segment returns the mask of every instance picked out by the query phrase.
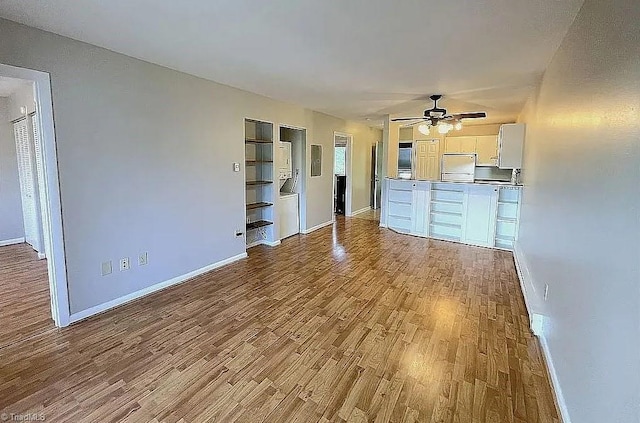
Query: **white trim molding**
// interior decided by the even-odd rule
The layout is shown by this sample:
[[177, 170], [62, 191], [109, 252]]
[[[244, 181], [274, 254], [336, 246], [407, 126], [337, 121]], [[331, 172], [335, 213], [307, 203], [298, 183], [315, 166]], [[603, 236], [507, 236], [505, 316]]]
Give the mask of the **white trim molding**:
[[545, 333], [545, 328], [549, 322], [549, 317], [544, 315], [543, 301], [537, 293], [535, 289], [535, 285], [524, 254], [517, 241], [514, 246], [514, 260], [520, 284], [523, 294], [526, 308], [530, 318], [530, 327], [532, 332], [538, 337], [546, 366], [560, 414], [562, 423], [571, 423], [571, 421], [568, 410], [554, 364]]
[[302, 234], [308, 234], [324, 227], [332, 225], [335, 223], [335, 220], [331, 220], [326, 222], [304, 230], [303, 229]]
[[350, 217], [351, 217], [367, 212], [371, 210], [371, 206], [367, 206], [367, 207], [360, 209], [351, 213]]
[[220, 261], [160, 283], [155, 284], [119, 298], [106, 302], [90, 308], [70, 315], [70, 323], [75, 323], [119, 306], [150, 294], [187, 281], [201, 275], [221, 267], [248, 257], [246, 252]]
[[13, 245], [23, 243], [25, 242], [25, 238], [23, 237], [19, 238], [17, 238], [4, 240], [0, 240], [0, 247]]
[[281, 240], [278, 240], [271, 242], [267, 240], [259, 240], [247, 245], [246, 248], [249, 249], [256, 246], [260, 245], [264, 245], [268, 246], [273, 247], [277, 246], [281, 244]]

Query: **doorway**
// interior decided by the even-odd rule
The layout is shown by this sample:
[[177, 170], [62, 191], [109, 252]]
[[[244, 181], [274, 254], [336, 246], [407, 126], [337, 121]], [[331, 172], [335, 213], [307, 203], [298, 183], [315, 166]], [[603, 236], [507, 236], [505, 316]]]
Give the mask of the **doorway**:
[[334, 169], [333, 198], [333, 210], [335, 214], [351, 216], [352, 212], [352, 207], [351, 203], [352, 197], [351, 153], [352, 143], [352, 135], [344, 133], [334, 132]]
[[[63, 242], [62, 223], [50, 80], [49, 73], [0, 64], [0, 168], [0, 280], [1, 284], [2, 302], [0, 312], [0, 332], [3, 336], [3, 344], [16, 342], [23, 338], [57, 326], [61, 327], [69, 325], [69, 307]], [[9, 334], [5, 326], [20, 327]]]
[[380, 208], [381, 204], [382, 190], [382, 185], [381, 180], [383, 173], [383, 144], [381, 140], [372, 145], [371, 166], [371, 170], [370, 205], [372, 210], [376, 210]]
[[415, 141], [414, 147], [415, 151], [415, 178], [421, 180], [440, 180], [440, 139], [431, 139], [429, 140], [423, 140]]
[[279, 139], [277, 159], [277, 174], [279, 182], [279, 195], [277, 200], [278, 218], [278, 231], [280, 240], [306, 231], [306, 128], [284, 125], [279, 126]]

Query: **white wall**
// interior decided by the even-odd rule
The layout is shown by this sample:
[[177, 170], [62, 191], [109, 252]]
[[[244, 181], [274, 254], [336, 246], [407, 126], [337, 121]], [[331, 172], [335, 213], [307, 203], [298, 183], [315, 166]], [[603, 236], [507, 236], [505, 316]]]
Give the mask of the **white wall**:
[[[524, 186], [518, 253], [530, 272], [533, 287], [526, 293], [535, 310], [546, 317], [543, 340], [548, 348], [571, 421], [575, 423], [637, 423], [640, 419], [640, 40], [640, 3], [636, 0], [587, 0], [545, 73], [539, 92], [528, 104], [520, 120], [527, 123], [523, 176]], [[549, 285], [548, 301], [541, 299], [545, 283]]]
[[[307, 128], [307, 142], [324, 145], [323, 177], [307, 179], [307, 228], [332, 220], [332, 177], [333, 131], [343, 130], [350, 122], [194, 77], [99, 48], [0, 19], [0, 63], [46, 71], [51, 74], [57, 143], [71, 312], [75, 313], [244, 252], [244, 240], [234, 237], [234, 229], [244, 229], [244, 174], [232, 172], [232, 163], [244, 161], [244, 117]], [[107, 277], [100, 276], [100, 262], [114, 260], [115, 272]], [[127, 273], [117, 271], [117, 260], [127, 255], [134, 265]], [[140, 251], [149, 251], [149, 266], [135, 266], [135, 258]]]
[[9, 98], [9, 110], [10, 120], [14, 120], [26, 115], [21, 113], [21, 107], [26, 107], [26, 114], [34, 113], [35, 111], [34, 87], [33, 83], [25, 82], [25, 85], [13, 92]]
[[13, 132], [13, 126], [10, 122], [9, 98], [0, 98], [0, 242], [24, 237], [24, 231], [20, 187], [18, 171], [15, 140]]

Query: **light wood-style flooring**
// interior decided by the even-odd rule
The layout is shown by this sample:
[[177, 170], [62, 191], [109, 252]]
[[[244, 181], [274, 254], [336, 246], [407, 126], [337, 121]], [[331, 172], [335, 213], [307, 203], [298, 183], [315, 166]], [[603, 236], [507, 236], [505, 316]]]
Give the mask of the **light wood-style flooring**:
[[338, 218], [336, 224], [308, 235], [288, 238], [278, 248], [258, 247], [249, 250], [249, 258], [61, 330], [44, 331], [40, 336], [0, 349], [0, 413], [44, 413], [47, 422], [429, 422], [559, 422], [538, 344], [528, 329], [528, 321], [511, 253], [401, 235], [378, 227], [374, 220]]
[[39, 260], [35, 251], [27, 243], [0, 247], [0, 348], [48, 330], [54, 329], [54, 323], [51, 316], [49, 286], [46, 260]]

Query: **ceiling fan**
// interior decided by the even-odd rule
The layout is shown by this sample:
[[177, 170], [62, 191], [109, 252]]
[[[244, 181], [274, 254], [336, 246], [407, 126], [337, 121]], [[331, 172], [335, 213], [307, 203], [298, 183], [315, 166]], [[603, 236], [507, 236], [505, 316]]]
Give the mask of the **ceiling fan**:
[[439, 133], [445, 134], [454, 129], [458, 130], [462, 129], [462, 119], [486, 118], [486, 112], [478, 112], [451, 114], [447, 114], [446, 109], [437, 107], [437, 101], [441, 99], [443, 95], [431, 95], [430, 99], [434, 102], [434, 106], [430, 109], [424, 110], [424, 117], [411, 117], [390, 119], [393, 121], [415, 121], [404, 126], [412, 126], [420, 124], [418, 130], [425, 135], [429, 135], [430, 126], [437, 127]]

